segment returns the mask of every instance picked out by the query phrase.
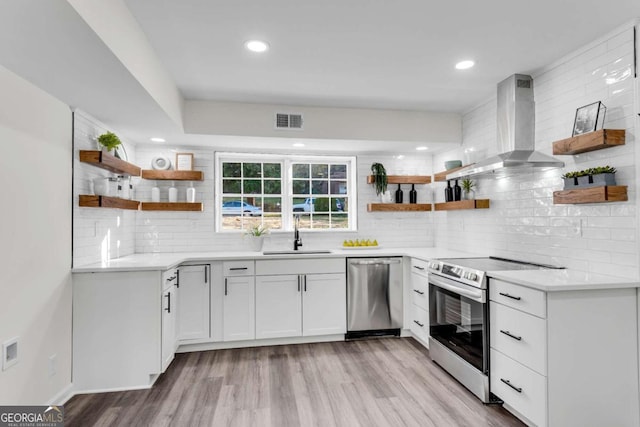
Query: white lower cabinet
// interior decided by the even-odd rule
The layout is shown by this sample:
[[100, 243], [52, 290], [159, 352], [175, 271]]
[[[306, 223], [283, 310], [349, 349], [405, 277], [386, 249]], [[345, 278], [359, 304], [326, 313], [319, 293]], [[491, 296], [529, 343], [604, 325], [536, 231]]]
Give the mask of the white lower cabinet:
[[302, 335], [302, 311], [301, 294], [302, 288], [300, 275], [278, 275], [274, 276], [257, 276], [256, 281], [256, 339], [289, 337]]
[[261, 260], [256, 262], [256, 339], [342, 334], [346, 333], [346, 289], [345, 260], [341, 259], [293, 260]]
[[210, 265], [193, 265], [181, 266], [179, 269], [179, 287], [180, 297], [178, 301], [178, 306], [177, 337], [179, 341], [206, 339], [210, 337]]
[[255, 339], [255, 280], [254, 276], [239, 276], [235, 277], [225, 277], [224, 283], [223, 324], [223, 341], [251, 340]]
[[637, 349], [638, 345], [637, 303], [635, 289], [617, 289], [546, 292], [491, 278], [489, 282], [490, 306], [490, 391], [503, 400], [506, 408], [531, 425], [555, 427], [610, 426], [640, 426]]
[[177, 304], [177, 289], [173, 284], [163, 291], [162, 298], [162, 339], [161, 348], [162, 372], [164, 372], [174, 358], [176, 347]]
[[415, 337], [419, 339], [424, 345], [428, 347], [429, 330], [429, 288], [427, 270], [427, 262], [419, 259], [413, 258], [411, 261], [410, 301], [411, 300], [410, 310], [411, 316], [408, 320], [410, 321], [409, 328]]

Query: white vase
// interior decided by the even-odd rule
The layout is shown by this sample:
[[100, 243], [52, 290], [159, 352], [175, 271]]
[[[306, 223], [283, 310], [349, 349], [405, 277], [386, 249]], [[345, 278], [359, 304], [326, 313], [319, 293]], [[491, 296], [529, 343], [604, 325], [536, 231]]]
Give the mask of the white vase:
[[390, 190], [388, 190], [384, 192], [379, 194], [381, 204], [382, 203], [391, 203], [393, 202], [393, 198]]
[[254, 252], [261, 252], [264, 241], [264, 236], [248, 236], [250, 250]]

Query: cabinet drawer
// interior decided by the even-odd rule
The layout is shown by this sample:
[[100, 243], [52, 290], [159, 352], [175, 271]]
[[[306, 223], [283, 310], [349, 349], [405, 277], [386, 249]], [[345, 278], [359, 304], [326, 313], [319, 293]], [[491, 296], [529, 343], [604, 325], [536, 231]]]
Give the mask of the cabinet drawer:
[[428, 261], [420, 260], [422, 259], [412, 258], [411, 261], [411, 272], [414, 273], [422, 275], [426, 277], [427, 273]]
[[255, 269], [255, 262], [252, 260], [245, 260], [243, 261], [227, 261], [223, 262], [223, 269], [225, 277], [232, 276], [249, 276], [254, 275]]
[[429, 310], [428, 291], [428, 280], [426, 277], [416, 274], [412, 273], [411, 278], [411, 296], [413, 304], [418, 306], [427, 311]]
[[494, 302], [490, 302], [490, 342], [492, 347], [533, 370], [543, 375], [547, 374], [546, 361], [547, 348], [546, 339], [546, 320], [537, 317]]
[[429, 316], [427, 311], [420, 307], [412, 303], [412, 315], [411, 320], [410, 329], [415, 335], [426, 343], [428, 342], [429, 330]]
[[546, 318], [546, 296], [544, 292], [503, 281], [496, 279], [490, 279], [489, 284], [490, 300], [498, 302], [505, 305], [534, 315], [542, 318]]
[[547, 385], [546, 378], [493, 349], [490, 353], [491, 360], [490, 373], [490, 388], [492, 393], [499, 397], [507, 404], [538, 426], [546, 426], [546, 395]]
[[167, 270], [162, 273], [162, 283], [163, 291], [167, 289], [167, 288], [176, 284], [178, 279], [178, 270], [177, 268], [173, 268], [168, 270]]

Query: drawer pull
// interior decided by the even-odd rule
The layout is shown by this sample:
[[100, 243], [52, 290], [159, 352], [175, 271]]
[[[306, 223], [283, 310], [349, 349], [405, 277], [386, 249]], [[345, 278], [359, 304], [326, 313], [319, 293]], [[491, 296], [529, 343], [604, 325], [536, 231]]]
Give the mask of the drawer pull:
[[248, 267], [233, 267], [228, 269], [231, 271], [239, 271], [248, 270]]
[[417, 266], [413, 266], [413, 268], [423, 271], [426, 269], [423, 267]]
[[516, 387], [515, 386], [511, 384], [509, 380], [506, 380], [502, 378], [500, 380], [511, 388], [519, 393], [522, 393], [522, 388]]
[[174, 280], [176, 280], [177, 276], [178, 275], [174, 275], [174, 276], [168, 278], [167, 281], [170, 282]]
[[499, 295], [516, 300], [521, 300], [521, 297], [519, 297], [513, 296], [507, 293], [504, 293], [500, 292]]
[[420, 295], [424, 295], [425, 292], [423, 291], [418, 290], [414, 289], [413, 291], [418, 294]]
[[414, 320], [414, 324], [415, 322], [418, 326], [423, 327], [424, 327], [424, 324], [419, 322], [420, 321]]
[[508, 331], [502, 330], [500, 330], [501, 333], [507, 336], [516, 340], [521, 341], [522, 339], [522, 337], [520, 336], [516, 336], [512, 334]]

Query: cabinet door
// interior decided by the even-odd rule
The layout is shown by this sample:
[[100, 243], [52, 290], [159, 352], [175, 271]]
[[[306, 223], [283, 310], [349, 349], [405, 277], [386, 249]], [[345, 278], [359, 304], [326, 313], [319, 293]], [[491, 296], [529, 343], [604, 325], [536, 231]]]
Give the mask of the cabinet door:
[[303, 304], [302, 308], [303, 316], [302, 328], [304, 336], [312, 336], [338, 334], [346, 333], [346, 276], [342, 274], [308, 274], [303, 277]]
[[277, 275], [273, 276], [256, 276], [256, 339], [269, 338], [293, 337], [302, 335], [302, 309], [301, 305], [302, 275]]
[[161, 346], [162, 372], [164, 372], [174, 358], [176, 339], [176, 318], [177, 294], [175, 286], [171, 286], [166, 288], [162, 295], [162, 344]]
[[255, 280], [253, 276], [245, 277], [226, 277], [224, 285], [223, 326], [223, 341], [251, 340], [255, 339]]
[[179, 279], [180, 295], [177, 313], [178, 317], [177, 325], [178, 331], [177, 336], [178, 340], [201, 339], [209, 338], [210, 318], [210, 271], [208, 265], [200, 265], [196, 266], [184, 266], [179, 268]]
[[[428, 292], [428, 278], [425, 276], [417, 273], [411, 272], [411, 301], [416, 305], [420, 307], [426, 311], [429, 311]], [[428, 330], [428, 324], [427, 327]]]

